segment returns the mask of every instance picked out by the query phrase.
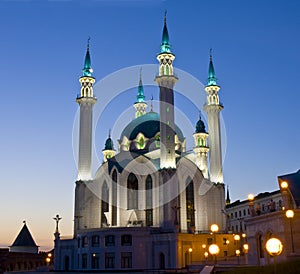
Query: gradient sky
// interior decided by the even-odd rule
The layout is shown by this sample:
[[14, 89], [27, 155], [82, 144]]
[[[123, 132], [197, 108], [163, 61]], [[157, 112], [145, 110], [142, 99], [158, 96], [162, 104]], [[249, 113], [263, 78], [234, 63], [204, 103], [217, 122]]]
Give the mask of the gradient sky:
[[[189, 73], [204, 84], [207, 77], [209, 49], [213, 48], [214, 63], [218, 81], [221, 87], [220, 100], [224, 105], [223, 116], [227, 139], [226, 153], [224, 157], [224, 182], [229, 185], [232, 200], [245, 199], [250, 192], [256, 194], [277, 189], [277, 176], [297, 171], [300, 167], [300, 129], [298, 125], [300, 114], [300, 91], [298, 82], [300, 70], [300, 2], [296, 0], [282, 1], [260, 0], [242, 1], [238, 0], [192, 1], [95, 1], [91, 0], [73, 1], [46, 0], [34, 1], [2, 1], [0, 3], [0, 34], [1, 106], [0, 110], [1, 122], [0, 149], [1, 153], [0, 246], [11, 246], [25, 219], [37, 243], [43, 251], [52, 247], [55, 224], [52, 218], [58, 213], [63, 217], [60, 226], [62, 236], [72, 235], [74, 186], [77, 170], [73, 155], [72, 136], [73, 125], [78, 107], [75, 100], [80, 88], [78, 78], [81, 74], [87, 39], [91, 35], [91, 53], [94, 75], [98, 81], [110, 74], [124, 68], [146, 64], [157, 64], [156, 55], [159, 51], [164, 11], [168, 10], [168, 27], [173, 51], [176, 56], [174, 67]], [[107, 117], [118, 119], [120, 111], [132, 106], [137, 91], [131, 90], [111, 102]], [[97, 126], [95, 144], [100, 157], [108, 131], [114, 121], [107, 119]], [[191, 122], [195, 124], [198, 118], [197, 110], [189, 107], [182, 97], [177, 96], [175, 104], [180, 104], [181, 111], [191, 110], [187, 113]], [[144, 87], [148, 101], [152, 95], [157, 99], [158, 88]], [[100, 92], [97, 96], [99, 101], [103, 98]], [[138, 72], [133, 82], [138, 83]], [[113, 132], [115, 144], [118, 136]]]

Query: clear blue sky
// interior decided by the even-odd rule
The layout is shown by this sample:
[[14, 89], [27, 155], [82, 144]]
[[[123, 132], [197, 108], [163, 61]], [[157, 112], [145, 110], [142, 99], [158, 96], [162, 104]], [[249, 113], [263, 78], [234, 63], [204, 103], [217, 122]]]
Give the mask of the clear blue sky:
[[[0, 148], [1, 152], [0, 246], [11, 245], [22, 226], [22, 220], [26, 221], [37, 243], [43, 249], [51, 248], [55, 224], [52, 218], [58, 213], [63, 217], [60, 228], [62, 235], [72, 235], [74, 183], [76, 179], [76, 169], [72, 147], [72, 128], [78, 106], [75, 101], [79, 88], [78, 78], [82, 70], [87, 37], [91, 36], [91, 51], [94, 76], [99, 80], [114, 72], [127, 67], [145, 64], [156, 64], [156, 55], [159, 51], [164, 11], [168, 9], [168, 27], [173, 51], [176, 56], [175, 67], [189, 73], [205, 84], [207, 76], [209, 49], [213, 47], [214, 63], [218, 81], [221, 86], [220, 99], [224, 105], [223, 116], [226, 129], [227, 145], [224, 166], [225, 183], [229, 184], [232, 200], [245, 199], [249, 192], [256, 193], [277, 190], [277, 175], [298, 171], [300, 167], [299, 153], [300, 149], [299, 105], [300, 99], [299, 77], [300, 67], [300, 4], [299, 0], [279, 1], [256, 0], [248, 1], [231, 0], [199, 1], [94, 1], [90, 0], [74, 1], [8, 1], [1, 0], [0, 5], [0, 34], [1, 106], [0, 110], [1, 122]], [[100, 156], [111, 121], [97, 126], [96, 142]], [[135, 99], [135, 92], [121, 100], [116, 100], [114, 108], [130, 108]], [[157, 91], [144, 88], [148, 100], [152, 95], [157, 98]], [[190, 119], [196, 123], [198, 116], [196, 111]], [[138, 74], [134, 80], [138, 82]]]

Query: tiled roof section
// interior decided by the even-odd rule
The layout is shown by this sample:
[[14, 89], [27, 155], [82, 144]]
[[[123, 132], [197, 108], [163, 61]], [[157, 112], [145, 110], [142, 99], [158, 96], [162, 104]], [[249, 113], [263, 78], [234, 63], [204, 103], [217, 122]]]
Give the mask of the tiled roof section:
[[295, 173], [279, 176], [278, 177], [279, 184], [281, 183], [279, 182], [286, 181], [288, 184], [288, 186], [291, 193], [295, 202], [297, 208], [300, 207], [300, 170], [299, 170]]
[[35, 247], [37, 246], [25, 222], [24, 221], [24, 225], [17, 237], [12, 245], [13, 246], [26, 246]]

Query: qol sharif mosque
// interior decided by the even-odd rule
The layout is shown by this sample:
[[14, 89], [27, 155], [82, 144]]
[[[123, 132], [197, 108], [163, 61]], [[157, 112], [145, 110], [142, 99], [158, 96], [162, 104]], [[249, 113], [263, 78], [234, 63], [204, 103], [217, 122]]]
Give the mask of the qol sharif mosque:
[[93, 93], [94, 78], [92, 74], [89, 46], [86, 53], [83, 74], [80, 78], [81, 94], [76, 100], [80, 108], [78, 175], [75, 192], [74, 235], [71, 239], [60, 238], [58, 229], [55, 234], [55, 270], [76, 270], [109, 269], [113, 270], [144, 269], [175, 269], [183, 267], [187, 264], [186, 250], [194, 244], [201, 235], [209, 235], [210, 224], [218, 224], [221, 232], [226, 230], [224, 210], [225, 206], [225, 195], [222, 166], [220, 123], [220, 112], [224, 106], [220, 105], [218, 92], [220, 88], [217, 84], [211, 55], [210, 57], [208, 81], [206, 87], [207, 101], [204, 107], [208, 118], [208, 132], [201, 117], [195, 127], [193, 152], [186, 152], [186, 140], [180, 128], [174, 122], [174, 86], [178, 80], [173, 71], [173, 63], [175, 56], [171, 50], [165, 16], [160, 52], [157, 56], [158, 64], [158, 74], [154, 79], [159, 89], [159, 114], [147, 109], [141, 76], [134, 105], [136, 111], [135, 118], [125, 126], [117, 143], [118, 151], [109, 135], [102, 152], [104, 160], [93, 179], [91, 170], [93, 106], [98, 102]]

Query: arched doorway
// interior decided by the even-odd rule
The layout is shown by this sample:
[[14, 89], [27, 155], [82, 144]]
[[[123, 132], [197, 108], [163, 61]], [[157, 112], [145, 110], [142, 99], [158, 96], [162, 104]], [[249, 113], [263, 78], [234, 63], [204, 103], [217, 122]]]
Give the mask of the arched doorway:
[[159, 269], [165, 269], [165, 257], [164, 253], [161, 252], [159, 255]]
[[65, 256], [64, 261], [64, 270], [67, 271], [69, 270], [69, 256]]

